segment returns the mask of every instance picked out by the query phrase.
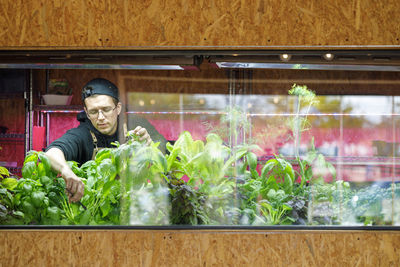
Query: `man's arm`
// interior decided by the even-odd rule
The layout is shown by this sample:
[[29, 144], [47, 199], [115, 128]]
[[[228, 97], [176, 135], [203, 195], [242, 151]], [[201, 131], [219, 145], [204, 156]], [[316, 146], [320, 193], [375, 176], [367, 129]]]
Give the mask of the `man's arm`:
[[83, 197], [84, 191], [84, 185], [80, 178], [76, 176], [68, 165], [65, 159], [64, 153], [58, 148], [52, 147], [45, 153], [51, 162], [51, 166], [55, 171], [59, 172], [65, 181], [67, 194], [70, 202], [74, 202], [79, 201]]

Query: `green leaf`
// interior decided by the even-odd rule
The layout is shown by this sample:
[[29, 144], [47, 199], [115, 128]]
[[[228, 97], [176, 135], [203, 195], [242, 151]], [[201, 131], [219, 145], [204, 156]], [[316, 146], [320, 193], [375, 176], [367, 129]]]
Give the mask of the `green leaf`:
[[81, 169], [83, 170], [87, 170], [87, 169], [95, 167], [97, 165], [95, 161], [94, 160], [90, 160], [81, 165]]
[[47, 215], [54, 223], [58, 223], [59, 219], [60, 220], [61, 215], [61, 211], [58, 207], [54, 206], [50, 206], [52, 207], [47, 207]]
[[314, 150], [309, 151], [306, 155], [306, 156], [304, 160], [308, 165], [311, 165], [313, 161], [317, 158], [317, 152]]
[[45, 186], [47, 185], [51, 185], [53, 181], [52, 179], [47, 176], [41, 176], [40, 179], [40, 183]]
[[277, 201], [282, 202], [287, 196], [284, 190], [280, 189], [276, 191], [276, 196], [275, 196]]
[[50, 161], [47, 156], [46, 156], [44, 152], [39, 152], [38, 155], [38, 157], [40, 161], [43, 165], [45, 169], [46, 173], [50, 173], [51, 169], [51, 165]]
[[33, 150], [27, 152], [27, 155], [24, 160], [24, 165], [28, 162], [32, 162], [36, 163], [38, 160], [38, 152]]
[[191, 148], [190, 147], [191, 152], [192, 153], [190, 153], [192, 157], [195, 155], [204, 151], [204, 145], [203, 141], [199, 140], [197, 140], [193, 142]]
[[246, 155], [246, 158], [250, 168], [250, 170], [255, 170], [257, 167], [257, 158], [256, 154], [252, 152], [248, 152]]
[[103, 197], [106, 198], [110, 192], [111, 187], [114, 185], [114, 181], [109, 181], [105, 183], [103, 187]]
[[166, 156], [167, 164], [167, 172], [169, 172], [172, 168], [172, 167], [177, 159], [178, 153], [180, 152], [180, 148], [176, 147], [177, 148], [173, 147], [170, 154]]
[[35, 179], [33, 178], [37, 175], [36, 170], [37, 172], [36, 166], [36, 162], [32, 161], [29, 161], [25, 163], [22, 169], [22, 176], [25, 178], [30, 178]]
[[251, 171], [251, 175], [253, 179], [257, 179], [259, 176], [258, 172], [256, 171], [258, 170], [252, 169], [251, 169], [250, 173]]
[[111, 149], [107, 148], [103, 148], [105, 149], [101, 149], [96, 155], [95, 159], [96, 163], [100, 163], [101, 162], [105, 159], [107, 159], [111, 158]]
[[32, 191], [31, 197], [32, 203], [35, 207], [39, 208], [40, 207], [44, 204], [45, 194], [46, 196], [45, 192], [39, 191], [34, 191], [33, 193]]
[[89, 210], [85, 210], [81, 216], [79, 222], [80, 225], [88, 225], [89, 221], [92, 216], [90, 210], [88, 209]]
[[35, 212], [36, 211], [35, 207], [31, 204], [31, 199], [30, 197], [26, 197], [22, 202], [22, 208], [25, 214], [31, 214]]
[[281, 172], [286, 172], [287, 166], [290, 164], [287, 161], [281, 158], [276, 158], [278, 162], [279, 170]]
[[40, 177], [42, 176], [46, 176], [46, 171], [45, 167], [43, 163], [39, 162], [37, 165], [37, 176]]
[[102, 216], [103, 218], [107, 216], [111, 210], [111, 206], [109, 201], [103, 201], [100, 205], [101, 213], [102, 211]]
[[327, 162], [327, 167], [332, 176], [332, 180], [335, 181], [337, 176], [336, 169], [330, 162]]
[[33, 189], [31, 184], [24, 181], [22, 184], [22, 192], [26, 195], [30, 195], [32, 191], [32, 189]]
[[170, 142], [167, 142], [166, 145], [167, 151], [171, 153], [173, 151], [174, 147]]
[[73, 161], [67, 161], [68, 166], [69, 166], [74, 173], [79, 177], [84, 177], [84, 171], [80, 168], [79, 167], [77, 162]]
[[21, 211], [13, 211], [12, 214], [13, 216], [23, 219], [24, 217], [24, 213]]
[[292, 181], [292, 183], [294, 182], [295, 178], [295, 173], [292, 166], [289, 162], [287, 162], [284, 172], [289, 176]]
[[0, 166], [0, 178], [3, 178], [4, 176], [8, 177], [10, 175], [8, 169], [4, 167]]
[[13, 199], [12, 201], [12, 205], [17, 206], [21, 205], [20, 204], [20, 202], [22, 195], [21, 193], [16, 193], [18, 194], [15, 194]]
[[261, 173], [261, 177], [265, 180], [269, 172], [271, 172], [271, 171], [278, 163], [279, 162], [275, 159], [272, 159], [268, 160], [262, 169]]
[[267, 197], [270, 201], [271, 200], [275, 199], [276, 195], [276, 191], [274, 189], [270, 189], [268, 192]]
[[185, 162], [188, 162], [193, 155], [192, 156], [193, 147], [192, 149], [193, 140], [191, 134], [187, 131], [183, 131], [185, 132], [182, 132], [178, 139], [176, 141], [174, 145], [174, 149], [176, 148], [180, 148], [181, 152], [180, 150], [179, 156], [180, 154], [180, 159]]
[[225, 170], [232, 166], [232, 164], [242, 158], [247, 152], [247, 150], [240, 150], [235, 153], [228, 159], [224, 165], [223, 169]]
[[284, 176], [284, 188], [286, 193], [290, 194], [292, 192], [293, 188], [293, 181], [291, 176], [287, 173], [285, 173]]
[[302, 176], [302, 179], [305, 179], [307, 181], [311, 181], [313, 177], [312, 178], [313, 174], [312, 168], [311, 166], [307, 168], [305, 172], [305, 177], [303, 178]]
[[99, 175], [100, 173], [103, 177], [107, 177], [109, 180], [113, 180], [115, 177], [117, 173], [116, 167], [115, 166], [112, 162], [110, 158], [105, 158], [99, 165], [97, 168]]
[[159, 162], [161, 167], [162, 167], [162, 170], [165, 174], [168, 170], [167, 161], [163, 153], [162, 152], [158, 150], [157, 156], [158, 162]]
[[266, 183], [266, 187], [271, 188], [273, 188], [277, 190], [279, 188], [276, 178], [272, 175], [270, 175], [267, 180]]
[[6, 178], [1, 181], [3, 182], [1, 182], [4, 187], [5, 188], [9, 190], [14, 190], [14, 189], [18, 184], [18, 183], [17, 179], [13, 178]]

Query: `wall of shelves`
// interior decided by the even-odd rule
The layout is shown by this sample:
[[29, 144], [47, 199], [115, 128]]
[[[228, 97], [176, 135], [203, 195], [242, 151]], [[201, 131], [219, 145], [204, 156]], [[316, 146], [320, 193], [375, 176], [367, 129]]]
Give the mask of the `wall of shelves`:
[[25, 134], [19, 133], [7, 133], [5, 134], [0, 134], [0, 141], [21, 142], [20, 141], [24, 142], [25, 140]]
[[[83, 111], [83, 107], [78, 105], [59, 106], [55, 105], [34, 105], [32, 113], [33, 117], [33, 125], [44, 128], [44, 130], [38, 130], [34, 129], [33, 138], [33, 143], [32, 148], [36, 150], [41, 150], [48, 146], [50, 143], [63, 134], [69, 129], [77, 126], [78, 124], [75, 118], [77, 113]], [[63, 121], [58, 120], [57, 119], [55, 125], [53, 120], [54, 116], [64, 118]]]
[[0, 165], [6, 167], [12, 174], [21, 175], [21, 170], [25, 156], [25, 142], [26, 138], [25, 123], [25, 104], [24, 93], [8, 94], [10, 93], [2, 94], [0, 91], [0, 125], [2, 128], [0, 135]]

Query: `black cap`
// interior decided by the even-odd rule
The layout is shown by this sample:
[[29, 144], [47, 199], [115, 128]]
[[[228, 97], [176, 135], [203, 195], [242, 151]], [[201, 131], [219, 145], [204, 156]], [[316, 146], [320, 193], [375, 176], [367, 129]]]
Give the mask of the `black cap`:
[[119, 101], [119, 94], [118, 89], [115, 84], [105, 79], [101, 78], [97, 78], [90, 81], [83, 87], [82, 94], [82, 100], [83, 102], [86, 98], [96, 94], [101, 95], [107, 95], [112, 97]]

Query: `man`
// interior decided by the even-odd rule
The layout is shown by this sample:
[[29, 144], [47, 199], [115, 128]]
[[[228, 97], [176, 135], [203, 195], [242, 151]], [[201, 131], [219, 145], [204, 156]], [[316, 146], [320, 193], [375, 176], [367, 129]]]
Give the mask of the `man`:
[[[107, 79], [97, 78], [90, 81], [83, 87], [82, 94], [82, 99], [84, 106], [84, 112], [78, 114], [77, 118], [80, 124], [77, 128], [70, 129], [60, 138], [51, 143], [46, 149], [46, 154], [50, 160], [53, 169], [59, 172], [66, 182], [66, 191], [71, 202], [75, 202], [80, 200], [84, 193], [84, 185], [80, 178], [75, 175], [68, 165], [67, 161], [75, 161], [82, 164], [94, 158], [99, 148], [112, 147], [111, 143], [118, 140], [118, 116], [122, 109], [122, 105], [119, 101], [119, 97], [118, 88]], [[139, 136], [139, 140], [144, 141], [148, 145], [153, 141], [146, 129], [141, 126], [137, 126], [132, 132]], [[153, 126], [152, 132], [156, 131]]]

